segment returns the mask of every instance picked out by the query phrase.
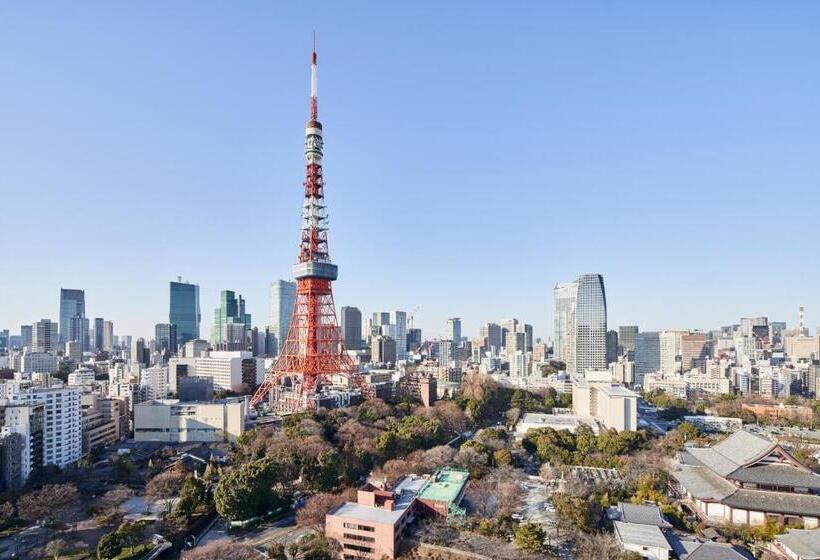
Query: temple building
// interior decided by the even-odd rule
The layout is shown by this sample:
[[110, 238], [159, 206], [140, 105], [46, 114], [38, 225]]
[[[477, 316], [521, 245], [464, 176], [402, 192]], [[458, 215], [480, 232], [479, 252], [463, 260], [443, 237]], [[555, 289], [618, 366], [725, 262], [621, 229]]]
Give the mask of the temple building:
[[711, 447], [687, 446], [678, 456], [670, 471], [672, 487], [685, 504], [700, 518], [706, 522], [763, 525], [768, 520], [786, 524], [802, 522], [806, 529], [818, 527], [820, 516], [820, 477], [801, 464], [783, 447], [763, 436], [744, 429], [737, 432]]

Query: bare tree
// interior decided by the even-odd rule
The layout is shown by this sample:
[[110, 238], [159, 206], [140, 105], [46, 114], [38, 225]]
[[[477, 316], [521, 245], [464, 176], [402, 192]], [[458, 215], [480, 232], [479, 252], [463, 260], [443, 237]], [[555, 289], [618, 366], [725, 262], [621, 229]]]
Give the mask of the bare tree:
[[158, 474], [146, 484], [145, 497], [151, 500], [157, 501], [161, 501], [164, 507], [166, 515], [170, 514], [173, 508], [173, 499], [179, 492], [186, 478], [185, 474], [172, 470]]
[[80, 495], [75, 484], [47, 484], [41, 488], [28, 493], [19, 498], [17, 505], [18, 516], [26, 520], [31, 521], [53, 519], [64, 516], [70, 508], [78, 506], [80, 501]]
[[586, 533], [578, 532], [575, 537], [574, 542], [574, 557], [578, 560], [620, 560], [623, 556], [624, 552], [612, 534], [604, 533]]
[[298, 526], [302, 527], [320, 524], [324, 522], [326, 514], [333, 508], [346, 502], [356, 500], [356, 490], [351, 488], [338, 494], [328, 493], [320, 493], [313, 496], [306, 502], [304, 506], [298, 509], [296, 513], [296, 521]]

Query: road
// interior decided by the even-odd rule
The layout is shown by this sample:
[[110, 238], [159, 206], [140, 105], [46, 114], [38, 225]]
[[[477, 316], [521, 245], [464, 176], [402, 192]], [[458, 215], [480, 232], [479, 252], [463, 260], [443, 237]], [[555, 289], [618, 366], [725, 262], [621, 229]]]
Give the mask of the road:
[[274, 522], [266, 522], [253, 529], [237, 534], [228, 533], [226, 524], [223, 520], [219, 520], [200, 541], [198, 547], [216, 541], [229, 541], [248, 544], [258, 547], [264, 547], [273, 542], [279, 542], [287, 547], [315, 529], [314, 527], [297, 527], [295, 521], [295, 514], [291, 514]]

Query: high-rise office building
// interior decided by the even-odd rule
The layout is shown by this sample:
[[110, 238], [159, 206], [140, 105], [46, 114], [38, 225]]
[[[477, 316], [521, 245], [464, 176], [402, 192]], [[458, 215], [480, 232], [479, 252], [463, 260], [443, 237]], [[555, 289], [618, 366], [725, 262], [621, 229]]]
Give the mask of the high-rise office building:
[[133, 339], [131, 351], [131, 363], [136, 363], [141, 364], [147, 367], [149, 365], [146, 359], [146, 355], [145, 340], [142, 338]]
[[513, 318], [511, 319], [501, 320], [501, 328], [502, 340], [501, 345], [506, 347], [507, 343], [507, 337], [508, 333], [513, 333], [518, 331], [518, 325], [519, 323], [517, 319]]
[[103, 350], [109, 352], [113, 350], [114, 345], [113, 322], [111, 321], [104, 321], [103, 330]]
[[219, 346], [224, 342], [236, 343], [238, 338], [244, 342], [244, 332], [251, 330], [251, 316], [245, 312], [245, 302], [242, 296], [230, 290], [223, 290], [220, 294], [219, 306], [214, 311], [214, 330], [212, 338], [215, 345]]
[[169, 323], [159, 323], [155, 325], [155, 336], [156, 350], [166, 357], [177, 354], [177, 338], [176, 325]]
[[642, 384], [643, 375], [649, 373], [654, 373], [660, 370], [661, 366], [660, 341], [660, 332], [639, 332], [636, 337], [635, 348], [635, 366], [636, 384]]
[[360, 350], [362, 342], [362, 313], [357, 307], [343, 306], [340, 311], [340, 327], [346, 350]]
[[687, 371], [694, 369], [698, 369], [701, 373], [705, 373], [706, 369], [706, 361], [710, 354], [710, 344], [705, 333], [697, 332], [695, 333], [681, 334], [680, 351], [682, 370]]
[[636, 339], [640, 328], [636, 325], [618, 326], [618, 355], [623, 355], [630, 356], [629, 352], [634, 358]]
[[578, 282], [557, 283], [553, 291], [554, 301], [554, 357], [558, 360], [565, 363], [567, 371], [575, 372], [575, 317]]
[[[71, 340], [76, 340], [83, 342], [72, 330], [72, 319], [76, 317], [85, 317], [85, 297], [84, 290], [72, 289], [61, 289], [60, 294], [59, 342], [65, 342]], [[53, 342], [57, 343], [57, 339]]]
[[687, 334], [687, 331], [673, 330], [668, 330], [660, 333], [659, 337], [660, 343], [660, 370], [666, 373], [672, 373], [680, 371], [681, 367], [680, 357], [681, 353], [681, 339], [682, 335]]
[[407, 334], [407, 346], [408, 350], [418, 350], [422, 343], [422, 333], [421, 329], [417, 328], [409, 328]]
[[578, 279], [575, 320], [575, 365], [576, 371], [582, 373], [588, 370], [600, 371], [607, 369], [606, 353], [607, 311], [603, 276], [599, 274], [583, 274]]
[[462, 338], [461, 323], [461, 318], [448, 318], [446, 323], [445, 338], [452, 340], [457, 347], [460, 343]]
[[533, 352], [533, 334], [534, 336], [533, 326], [530, 324], [523, 324], [523, 331], [525, 335], [526, 345], [526, 352]]
[[105, 328], [104, 326], [105, 322], [103, 318], [94, 318], [94, 337], [92, 347], [95, 352], [103, 351], [104, 347], [104, 332]]
[[501, 326], [495, 323], [486, 323], [480, 330], [480, 335], [484, 341], [485, 351], [492, 351], [495, 355], [499, 352], [502, 346], [502, 330]]
[[384, 335], [380, 335], [371, 337], [371, 361], [376, 364], [385, 364], [390, 363], [395, 364], [397, 357], [397, 343], [392, 337]]
[[20, 347], [23, 348], [27, 347], [30, 348], [32, 347], [33, 335], [33, 325], [21, 325], [21, 342]]
[[407, 356], [407, 313], [403, 311], [391, 311], [389, 315], [390, 328], [388, 334], [393, 337], [396, 342], [396, 361], [406, 360]]
[[618, 331], [612, 330], [608, 330], [606, 336], [606, 355], [607, 365], [617, 361], [618, 353], [619, 340], [618, 339]]
[[270, 284], [269, 319], [269, 324], [277, 341], [277, 348], [281, 350], [287, 336], [290, 325], [296, 298], [296, 283], [282, 280], [278, 280]]
[[183, 283], [180, 277], [177, 282], [170, 282], [169, 315], [169, 323], [176, 325], [178, 344], [183, 344], [190, 340], [199, 339], [201, 318], [199, 292], [199, 286], [195, 284]]
[[68, 341], [76, 341], [80, 343], [80, 347], [83, 352], [90, 349], [90, 333], [89, 320], [85, 317], [79, 316], [71, 317], [71, 327]]
[[48, 319], [43, 319], [32, 325], [31, 330], [32, 335], [31, 346], [32, 352], [56, 352], [58, 348], [58, 325]]

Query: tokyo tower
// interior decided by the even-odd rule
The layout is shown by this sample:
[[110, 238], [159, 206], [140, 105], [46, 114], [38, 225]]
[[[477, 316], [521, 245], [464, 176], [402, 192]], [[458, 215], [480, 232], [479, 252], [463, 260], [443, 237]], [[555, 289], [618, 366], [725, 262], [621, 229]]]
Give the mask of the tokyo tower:
[[373, 397], [373, 389], [359, 373], [356, 365], [346, 352], [337, 322], [331, 284], [337, 277], [337, 266], [331, 262], [328, 245], [328, 223], [324, 198], [324, 184], [322, 171], [323, 141], [322, 125], [318, 119], [317, 76], [317, 59], [314, 36], [314, 45], [311, 61], [311, 85], [310, 118], [306, 125], [305, 136], [306, 176], [304, 183], [301, 238], [298, 262], [292, 269], [297, 282], [296, 299], [287, 337], [274, 364], [251, 400], [251, 406], [257, 406], [267, 395], [271, 410], [281, 413], [293, 413], [317, 406], [317, 391], [323, 386], [345, 381], [347, 386], [358, 387], [365, 398]]

